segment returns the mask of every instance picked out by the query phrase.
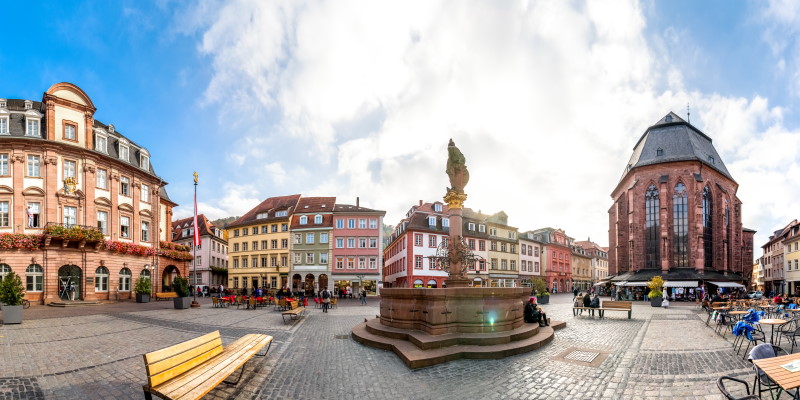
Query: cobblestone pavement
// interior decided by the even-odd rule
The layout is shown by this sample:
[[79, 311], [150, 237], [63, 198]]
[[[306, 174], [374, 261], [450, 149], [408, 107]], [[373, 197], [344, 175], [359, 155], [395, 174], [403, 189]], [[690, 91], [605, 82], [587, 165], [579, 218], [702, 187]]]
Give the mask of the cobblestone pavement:
[[[219, 329], [225, 344], [247, 333], [266, 333], [275, 337], [269, 356], [249, 362], [238, 386], [222, 385], [208, 394], [207, 399], [312, 399], [348, 397], [378, 399], [721, 399], [715, 384], [716, 377], [727, 374], [751, 380], [753, 370], [731, 350], [731, 334], [723, 339], [705, 325], [705, 315], [692, 305], [678, 306], [665, 310], [636, 302], [631, 321], [622, 313], [608, 313], [605, 319], [572, 316], [569, 294], [558, 294], [544, 307], [551, 319], [568, 321], [567, 327], [559, 331], [551, 344], [530, 353], [500, 360], [463, 360], [411, 371], [393, 353], [361, 346], [349, 337], [351, 327], [378, 313], [378, 299], [372, 298], [368, 306], [360, 306], [358, 300], [343, 300], [338, 308], [326, 314], [310, 306], [304, 319], [284, 325], [280, 313], [269, 308], [256, 310], [212, 309], [209, 299], [202, 299], [200, 309], [174, 310], [170, 302], [142, 304], [127, 302], [90, 307], [60, 308], [34, 306], [26, 311], [24, 324], [0, 326], [0, 399], [141, 399], [145, 373], [141, 355]], [[574, 350], [600, 354], [593, 364], [563, 358]]]

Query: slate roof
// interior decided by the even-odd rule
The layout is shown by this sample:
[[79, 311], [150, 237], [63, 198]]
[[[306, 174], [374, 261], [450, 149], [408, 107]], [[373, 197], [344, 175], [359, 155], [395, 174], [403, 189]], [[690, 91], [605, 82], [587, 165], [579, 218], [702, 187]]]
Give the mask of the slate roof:
[[[294, 195], [281, 196], [268, 198], [235, 221], [229, 224], [226, 228], [229, 229], [233, 227], [247, 225], [256, 222], [268, 222], [276, 220], [284, 220], [288, 219], [290, 215], [294, 213], [301, 196], [299, 193]], [[288, 215], [284, 217], [275, 217], [275, 211], [288, 211]], [[256, 218], [260, 213], [267, 213], [267, 218]]]
[[[101, 152], [94, 149], [86, 149], [96, 153], [106, 155], [113, 159], [121, 161], [141, 169], [140, 158], [143, 147], [128, 138], [115, 129], [115, 133], [110, 133], [108, 125], [104, 124], [96, 119], [94, 119], [92, 129], [100, 128], [108, 132], [107, 153]], [[47, 129], [47, 119], [45, 116], [45, 108], [43, 103], [38, 101], [31, 101], [33, 110], [41, 114], [40, 125], [40, 131], [42, 137], [25, 136], [26, 127], [25, 124], [25, 112], [31, 110], [25, 110], [25, 100], [21, 99], [7, 99], [7, 109], [0, 109], [0, 114], [7, 110], [10, 113], [9, 118], [9, 136], [24, 138], [32, 140], [48, 140], [43, 137]], [[121, 140], [127, 141], [129, 149], [128, 158], [124, 160], [119, 158], [119, 144]], [[157, 177], [153, 167], [152, 159], [145, 171]], [[168, 200], [170, 199], [164, 190], [161, 195]]]
[[[172, 242], [182, 239], [191, 239], [193, 236], [181, 237], [182, 230], [185, 228], [193, 227], [193, 216], [172, 222]], [[203, 213], [198, 216], [198, 221], [200, 236], [216, 236], [210, 230], [214, 227]]]
[[648, 128], [636, 144], [631, 157], [622, 176], [623, 180], [630, 169], [643, 166], [680, 161], [700, 161], [727, 177], [733, 180], [721, 158], [712, 144], [712, 139], [674, 113], [672, 111], [654, 125]]
[[385, 215], [386, 211], [382, 210], [376, 210], [358, 206], [347, 204], [335, 204], [334, 211], [338, 213], [345, 213], [343, 212], [352, 213], [377, 213], [381, 215]]

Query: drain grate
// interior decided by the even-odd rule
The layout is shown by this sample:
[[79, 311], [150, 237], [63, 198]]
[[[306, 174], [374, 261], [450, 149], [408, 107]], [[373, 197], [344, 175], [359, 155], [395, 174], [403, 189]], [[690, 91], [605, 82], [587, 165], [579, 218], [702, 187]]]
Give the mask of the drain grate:
[[592, 363], [596, 357], [600, 355], [600, 353], [594, 352], [575, 350], [563, 357], [566, 359], [582, 362], [588, 363]]
[[350, 335], [348, 334], [344, 334], [342, 335], [334, 335], [334, 339], [349, 339], [350, 337]]

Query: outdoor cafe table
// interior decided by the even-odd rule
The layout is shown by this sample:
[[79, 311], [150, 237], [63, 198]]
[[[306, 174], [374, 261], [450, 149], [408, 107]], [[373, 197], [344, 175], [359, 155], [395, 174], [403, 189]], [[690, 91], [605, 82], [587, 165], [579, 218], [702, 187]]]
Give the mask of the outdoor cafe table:
[[[761, 369], [766, 375], [788, 393], [792, 390], [797, 389], [800, 385], [800, 371], [791, 372], [781, 366], [800, 359], [800, 353], [789, 354], [789, 355], [753, 360], [754, 365]], [[798, 399], [795, 392], [792, 398]]]
[[749, 311], [732, 311], [728, 313], [730, 315], [737, 316], [737, 318], [739, 318], [738, 316], [745, 315], [749, 313]]
[[770, 342], [774, 344], [774, 329], [775, 325], [781, 325], [786, 323], [788, 321], [781, 319], [762, 319], [757, 322], [762, 325], [770, 325], [771, 327], [771, 338]]

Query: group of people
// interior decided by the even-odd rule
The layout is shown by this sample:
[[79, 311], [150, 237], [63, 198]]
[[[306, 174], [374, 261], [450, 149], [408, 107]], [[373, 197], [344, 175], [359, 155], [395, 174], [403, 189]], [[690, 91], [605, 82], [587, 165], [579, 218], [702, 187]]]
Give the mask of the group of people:
[[[576, 289], [574, 292], [575, 296], [573, 299], [574, 306], [579, 307], [600, 308], [600, 300], [598, 295], [596, 294], [592, 296], [589, 292], [584, 293], [578, 292]], [[584, 310], [579, 310], [581, 314]]]

